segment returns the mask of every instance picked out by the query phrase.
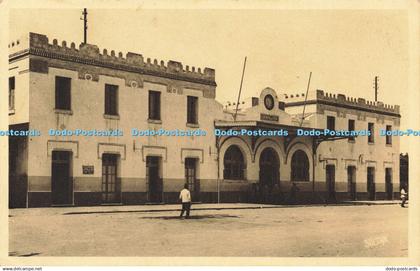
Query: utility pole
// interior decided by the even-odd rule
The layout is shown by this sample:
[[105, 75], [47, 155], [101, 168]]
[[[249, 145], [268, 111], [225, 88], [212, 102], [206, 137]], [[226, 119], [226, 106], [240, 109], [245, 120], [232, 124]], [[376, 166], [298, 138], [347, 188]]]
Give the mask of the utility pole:
[[247, 57], [245, 57], [244, 62], [242, 75], [241, 80], [240, 87], [238, 95], [238, 99], [237, 101], [236, 108], [234, 116], [234, 121], [236, 121], [237, 113], [240, 101], [240, 99], [242, 87], [244, 75], [246, 64]]
[[311, 70], [309, 77], [307, 87], [304, 103], [302, 117], [301, 116], [300, 128], [303, 124], [303, 123], [305, 116], [304, 117], [305, 113], [306, 105], [310, 84], [312, 72]]
[[379, 101], [378, 100], [378, 76], [375, 76], [374, 82], [375, 96], [375, 102]]
[[84, 21], [84, 44], [88, 43], [87, 42], [87, 16], [88, 12], [87, 14], [87, 10], [85, 7], [82, 13], [83, 17], [83, 20], [82, 18], [80, 19]]

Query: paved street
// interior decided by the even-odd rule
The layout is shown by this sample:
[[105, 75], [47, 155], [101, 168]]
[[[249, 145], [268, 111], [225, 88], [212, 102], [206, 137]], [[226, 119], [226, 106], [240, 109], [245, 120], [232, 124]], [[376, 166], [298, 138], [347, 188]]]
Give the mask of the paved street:
[[[255, 205], [230, 205], [224, 204], [222, 209], [200, 208], [205, 210], [192, 210], [192, 219], [182, 220], [178, 218], [177, 206], [109, 206], [87, 207], [19, 209], [10, 210], [9, 226], [10, 242], [9, 250], [11, 256], [248, 256], [300, 257], [347, 256], [357, 257], [364, 256], [408, 256], [407, 234], [408, 207], [404, 209], [395, 204], [390, 205], [332, 206], [289, 206], [277, 208], [259, 208]], [[201, 208], [200, 204], [192, 207]], [[244, 208], [234, 209], [238, 206]]]

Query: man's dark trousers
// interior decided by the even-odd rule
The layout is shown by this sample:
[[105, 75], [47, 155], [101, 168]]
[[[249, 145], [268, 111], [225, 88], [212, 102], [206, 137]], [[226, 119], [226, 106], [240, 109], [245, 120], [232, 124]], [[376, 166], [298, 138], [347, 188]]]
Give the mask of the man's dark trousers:
[[182, 205], [182, 210], [180, 216], [181, 218], [186, 210], [186, 217], [188, 218], [190, 214], [190, 212], [191, 202], [183, 202]]

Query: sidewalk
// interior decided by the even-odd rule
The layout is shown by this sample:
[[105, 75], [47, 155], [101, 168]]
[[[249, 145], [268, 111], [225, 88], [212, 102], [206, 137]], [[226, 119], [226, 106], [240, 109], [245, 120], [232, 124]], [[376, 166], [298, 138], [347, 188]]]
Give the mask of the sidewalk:
[[[376, 201], [344, 201], [338, 204], [342, 204], [359, 205], [386, 205], [401, 204], [401, 200], [380, 200]], [[404, 204], [408, 206], [408, 201]]]
[[[88, 214], [122, 213], [135, 213], [172, 212], [180, 210], [181, 206], [180, 204], [159, 204], [153, 205], [147, 204], [145, 205], [113, 205], [91, 206], [63, 207], [32, 208], [26, 209], [10, 209], [8, 213], [12, 216], [18, 216], [21, 214], [38, 216], [36, 215], [55, 215], [60, 214], [65, 215]], [[284, 208], [314, 207], [325, 206], [337, 206], [380, 205], [395, 205], [400, 204], [400, 201], [394, 200], [388, 200], [384, 201], [347, 201], [331, 204], [316, 204], [294, 205], [277, 205], [263, 204], [241, 203], [193, 203], [191, 209], [195, 211], [204, 210], [219, 210], [250, 209], [261, 209]]]

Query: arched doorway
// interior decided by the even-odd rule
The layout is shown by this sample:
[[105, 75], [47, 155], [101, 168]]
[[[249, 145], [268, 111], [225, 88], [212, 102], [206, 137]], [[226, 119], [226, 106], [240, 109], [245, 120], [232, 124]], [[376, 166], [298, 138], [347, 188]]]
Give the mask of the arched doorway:
[[245, 162], [244, 157], [241, 151], [238, 146], [234, 145], [231, 145], [226, 151], [224, 157], [224, 165], [223, 178], [225, 179], [236, 180], [240, 180], [244, 179]]
[[291, 166], [291, 180], [300, 182], [303, 181], [308, 181], [309, 183], [309, 161], [308, 157], [305, 152], [301, 150], [296, 150], [298, 151], [295, 151], [292, 157]]
[[259, 164], [259, 189], [258, 202], [263, 203], [279, 203], [280, 199], [279, 178], [279, 169], [280, 163], [279, 158], [275, 150], [269, 147], [263, 150], [260, 157]]
[[296, 182], [309, 182], [309, 160], [307, 154], [303, 150], [297, 149], [293, 154], [291, 160], [291, 185], [287, 201], [290, 204], [295, 204], [301, 200], [301, 194], [296, 192], [300, 190], [296, 184]]

